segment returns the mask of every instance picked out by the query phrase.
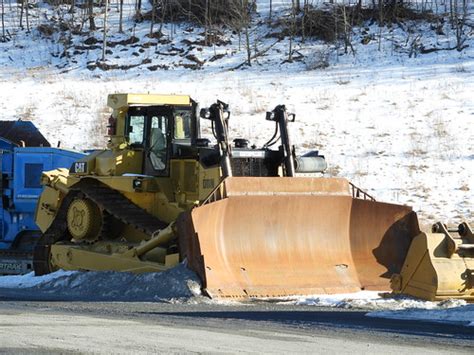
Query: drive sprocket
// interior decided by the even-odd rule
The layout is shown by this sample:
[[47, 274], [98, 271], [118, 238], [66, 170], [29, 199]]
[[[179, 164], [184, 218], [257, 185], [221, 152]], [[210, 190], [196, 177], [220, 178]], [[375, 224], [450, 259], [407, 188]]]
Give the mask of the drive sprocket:
[[68, 230], [72, 237], [77, 241], [94, 241], [98, 239], [102, 226], [102, 213], [99, 207], [94, 202], [87, 198], [80, 198], [80, 197], [73, 200], [69, 206], [67, 213], [67, 222]]

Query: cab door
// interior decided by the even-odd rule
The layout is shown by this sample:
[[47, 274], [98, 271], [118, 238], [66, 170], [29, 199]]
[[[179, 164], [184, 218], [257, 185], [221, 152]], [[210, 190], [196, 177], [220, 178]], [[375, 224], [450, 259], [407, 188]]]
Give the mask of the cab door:
[[171, 130], [173, 117], [171, 108], [167, 107], [149, 107], [147, 114], [147, 135], [145, 151], [145, 156], [144, 173], [148, 175], [159, 176], [169, 176], [169, 164], [171, 149]]

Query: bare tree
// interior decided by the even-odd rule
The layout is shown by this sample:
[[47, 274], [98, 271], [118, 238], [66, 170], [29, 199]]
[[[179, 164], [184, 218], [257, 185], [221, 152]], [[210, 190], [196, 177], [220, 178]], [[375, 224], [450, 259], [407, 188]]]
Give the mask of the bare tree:
[[300, 0], [292, 0], [292, 4], [294, 9], [298, 14], [301, 10]]
[[250, 29], [251, 19], [251, 9], [253, 5], [253, 2], [246, 0], [242, 0], [238, 1], [233, 1], [228, 3], [227, 12], [229, 16], [229, 19], [227, 24], [237, 32], [239, 36], [239, 48], [240, 50], [241, 39], [240, 41], [242, 31], [245, 39], [245, 48], [247, 56], [246, 64], [251, 67], [252, 57], [252, 46]]
[[103, 37], [102, 56], [102, 61], [105, 61], [106, 54], [107, 40], [107, 24], [108, 10], [108, 6], [109, 0], [105, 0], [105, 7], [104, 18], [103, 33]]
[[204, 13], [205, 13], [204, 17], [205, 35], [205, 43], [207, 46], [208, 42], [208, 38], [210, 21], [209, 0], [206, 0], [205, 2], [205, 6]]
[[4, 9], [4, 0], [0, 0], [2, 1], [1, 5], [2, 11], [2, 17], [1, 15], [2, 23], [2, 36], [1, 40], [2, 42], [6, 41], [5, 31], [5, 27], [4, 14], [5, 14]]
[[94, 19], [94, 7], [93, 9], [94, 4], [93, 1], [95, 0], [88, 0], [88, 12], [89, 26], [89, 30], [91, 31], [95, 31], [96, 29], [96, 27]]
[[153, 36], [153, 32], [155, 20], [156, 14], [156, 0], [152, 0], [152, 15], [150, 27], [150, 32], [149, 34], [151, 38]]
[[22, 1], [26, 2], [25, 6], [25, 10], [26, 22], [27, 30], [28, 34], [30, 32], [29, 19], [29, 0], [24, 0]]
[[355, 54], [354, 47], [353, 49], [351, 38], [352, 30], [352, 26], [349, 22], [347, 14], [347, 8], [345, 5], [345, 1], [343, 1], [343, 3], [341, 7], [342, 11], [343, 23], [343, 31], [344, 47], [344, 51], [347, 55], [349, 47], [353, 54]]
[[119, 33], [123, 33], [123, 8], [124, 0], [119, 0]]
[[135, 9], [136, 15], [135, 13], [136, 19], [140, 19], [141, 18], [141, 14], [142, 0], [136, 0], [135, 5]]
[[25, 0], [19, 0], [20, 2], [20, 29], [23, 29], [23, 18], [24, 8], [24, 4]]
[[289, 31], [289, 40], [288, 55], [288, 59], [287, 57], [288, 62], [292, 62], [293, 58], [293, 44], [297, 29], [296, 17], [298, 10], [299, 5], [299, 1], [293, 0], [292, 0], [292, 4], [291, 11], [289, 19], [289, 27], [288, 25]]
[[454, 8], [452, 11], [453, 14], [452, 25], [454, 27], [456, 40], [456, 49], [461, 52], [465, 48], [464, 45], [466, 38], [464, 34], [465, 30], [465, 26], [467, 14], [467, 5], [466, 0], [462, 0], [462, 7], [460, 4], [460, 0], [453, 0], [452, 4]]

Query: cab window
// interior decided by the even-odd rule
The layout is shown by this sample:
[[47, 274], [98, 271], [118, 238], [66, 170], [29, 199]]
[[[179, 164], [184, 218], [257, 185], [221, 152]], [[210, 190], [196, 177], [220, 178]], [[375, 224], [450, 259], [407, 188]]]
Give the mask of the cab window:
[[191, 138], [191, 110], [176, 110], [174, 118], [174, 139], [187, 139]]
[[141, 115], [137, 116], [131, 115], [133, 116], [129, 116], [127, 131], [129, 139], [129, 143], [132, 144], [143, 144], [144, 140], [145, 116]]
[[157, 115], [151, 118], [150, 141], [150, 158], [152, 165], [155, 170], [166, 170], [167, 155], [168, 149], [167, 134], [167, 125], [168, 121], [166, 116]]

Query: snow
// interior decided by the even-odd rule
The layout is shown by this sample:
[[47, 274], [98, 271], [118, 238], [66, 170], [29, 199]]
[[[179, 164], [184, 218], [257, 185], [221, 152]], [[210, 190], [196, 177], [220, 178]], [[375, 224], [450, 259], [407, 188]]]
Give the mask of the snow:
[[0, 288], [17, 288], [21, 289], [26, 288], [36, 287], [41, 285], [50, 283], [58, 279], [65, 279], [76, 272], [70, 271], [59, 270], [57, 272], [41, 276], [35, 277], [34, 272], [29, 273], [24, 275], [20, 275], [4, 276], [0, 277]]
[[[194, 25], [191, 33], [188, 24], [165, 24], [164, 32], [169, 44], [157, 44], [151, 47], [142, 46], [153, 40], [146, 36], [149, 29], [147, 22], [136, 25], [132, 20], [134, 2], [126, 1], [125, 34], [117, 34], [118, 14], [113, 6], [110, 15], [109, 41], [121, 41], [135, 34], [144, 53], [117, 45], [106, 63], [120, 65], [140, 63], [148, 58], [151, 65], [166, 65], [169, 70], [148, 71], [148, 64], [125, 70], [87, 70], [87, 63], [95, 62], [101, 54], [100, 50], [88, 50], [71, 58], [77, 63], [49, 55], [53, 46], [59, 46], [59, 42], [42, 37], [34, 31], [29, 35], [17, 30], [17, 23], [11, 21], [7, 11], [7, 25], [13, 34], [12, 41], [0, 44], [0, 119], [32, 119], [52, 143], [75, 149], [101, 148], [105, 146], [107, 118], [110, 111], [106, 106], [107, 94], [117, 92], [144, 92], [189, 94], [204, 106], [212, 104], [218, 98], [229, 103], [232, 111], [231, 136], [246, 138], [260, 146], [271, 135], [273, 127], [264, 119], [265, 112], [280, 104], [286, 104], [297, 116], [297, 121], [289, 127], [293, 142], [300, 153], [317, 148], [326, 156], [329, 167], [326, 175], [346, 177], [380, 201], [411, 205], [418, 213], [424, 230], [437, 221], [456, 224], [473, 218], [474, 182], [470, 173], [474, 170], [474, 103], [471, 96], [474, 91], [474, 40], [471, 32], [466, 34], [466, 43], [469, 47], [460, 52], [447, 50], [410, 56], [410, 40], [414, 28], [421, 33], [423, 46], [453, 47], [454, 43], [453, 29], [446, 24], [443, 35], [435, 34], [429, 24], [421, 22], [406, 23], [404, 27], [381, 28], [382, 41], [374, 40], [365, 45], [359, 43], [365, 32], [378, 37], [380, 29], [374, 24], [355, 30], [353, 41], [356, 55], [344, 55], [343, 49], [312, 40], [295, 46], [304, 59], [284, 64], [288, 44], [285, 38], [252, 65], [236, 71], [231, 69], [245, 61], [245, 51], [239, 48], [237, 35], [225, 32], [222, 38], [230, 40], [232, 44], [210, 47], [185, 45], [182, 40], [202, 39], [202, 29]], [[267, 1], [259, 1], [253, 41], [257, 41], [260, 49], [266, 48], [275, 41], [264, 37], [271, 29], [265, 21]], [[200, 70], [185, 69], [182, 65], [192, 63], [181, 55], [167, 56], [156, 53], [176, 51], [178, 47], [204, 61], [217, 54], [225, 54], [223, 59], [211, 62], [207, 60]], [[30, 15], [35, 25], [42, 23], [41, 13], [51, 14], [47, 5], [32, 9]], [[330, 66], [324, 70], [315, 67], [321, 56], [327, 56]], [[291, 1], [274, 1], [274, 11], [284, 11]], [[210, 131], [204, 122], [203, 134], [209, 137]], [[77, 46], [85, 37], [73, 37]], [[99, 30], [94, 37], [101, 39]], [[96, 23], [101, 27], [99, 15]]]
[[[148, 92], [189, 94], [204, 106], [212, 103], [218, 98], [231, 104], [231, 137], [247, 137], [259, 146], [270, 137], [273, 128], [264, 118], [265, 112], [284, 102], [297, 116], [297, 121], [289, 127], [294, 142], [300, 154], [312, 148], [319, 149], [326, 157], [329, 167], [327, 175], [345, 177], [381, 201], [412, 205], [425, 226], [440, 221], [456, 224], [473, 218], [474, 183], [471, 173], [474, 169], [474, 104], [472, 100], [474, 60], [463, 62], [463, 70], [459, 71], [456, 63], [434, 65], [426, 63], [415, 66], [388, 66], [377, 69], [359, 68], [345, 69], [337, 67], [322, 71], [269, 73], [265, 72], [252, 74], [228, 72], [216, 73], [182, 72], [158, 73], [152, 77], [118, 78], [103, 80], [87, 80], [58, 76], [35, 80], [28, 78], [3, 81], [0, 90], [0, 119], [27, 117], [33, 120], [52, 143], [61, 141], [63, 146], [78, 149], [104, 146], [107, 111], [105, 106], [107, 94], [115, 92]], [[210, 135], [208, 128], [204, 125], [204, 134]]]
[[320, 307], [329, 307], [351, 309], [374, 310], [386, 310], [395, 311], [413, 309], [447, 309], [455, 307], [460, 307], [466, 305], [465, 300], [456, 300], [452, 299], [444, 301], [436, 302], [426, 301], [403, 295], [395, 295], [387, 292], [379, 291], [358, 291], [360, 292], [341, 294], [326, 294], [306, 296], [297, 296], [273, 299], [272, 301], [283, 304], [287, 304], [302, 305]]
[[34, 277], [33, 273], [21, 276], [6, 276], [0, 277], [0, 290], [12, 292], [21, 291], [14, 294], [24, 297], [38, 297], [44, 299], [79, 300], [86, 301], [115, 301], [156, 302], [198, 302], [201, 298], [201, 286], [198, 277], [182, 264], [169, 270], [158, 273], [137, 274], [117, 272], [100, 272], [58, 271], [44, 276]]
[[[224, 300], [211, 300], [201, 295], [201, 285], [197, 276], [183, 265], [161, 273], [136, 274], [113, 272], [100, 272], [58, 271], [51, 274], [34, 278], [33, 273], [21, 276], [8, 276], [0, 277], [0, 292], [4, 291], [15, 292], [23, 298], [36, 297], [43, 299], [78, 300], [83, 301], [161, 302], [194, 304], [199, 303], [230, 305], [248, 304], [247, 300], [243, 302]], [[462, 300], [449, 300], [438, 302], [425, 301], [405, 296], [376, 291], [361, 291], [354, 293], [331, 295], [317, 295], [258, 300], [286, 305], [305, 306], [331, 308], [354, 309], [367, 311], [366, 316], [371, 317], [432, 321], [449, 324], [453, 323], [474, 326], [474, 305], [468, 304]]]
[[[421, 55], [420, 46], [450, 48], [455, 44], [454, 30], [445, 22], [442, 34], [436, 34], [429, 23], [407, 21], [403, 26], [381, 27], [371, 23], [353, 31], [354, 54], [344, 54], [343, 47], [314, 40], [294, 44], [303, 58], [286, 64], [288, 38], [278, 41], [264, 36], [273, 30], [266, 22], [269, 1], [259, 1], [251, 33], [253, 43], [261, 50], [275, 45], [249, 67], [234, 68], [245, 61], [246, 55], [235, 34], [223, 33], [222, 40], [231, 40], [231, 44], [206, 47], [184, 45], [182, 40], [194, 41], [202, 39], [202, 28], [185, 24], [165, 24], [163, 32], [168, 43], [148, 38], [149, 23], [136, 24], [132, 21], [134, 1], [125, 0], [124, 34], [118, 34], [118, 12], [113, 2], [109, 16], [109, 42], [118, 42], [136, 36], [139, 40], [138, 47], [110, 46], [109, 65], [139, 65], [127, 70], [90, 70], [86, 67], [100, 58], [101, 49], [80, 50], [67, 61], [61, 54], [65, 48], [59, 34], [47, 39], [35, 29], [54, 13], [50, 7], [43, 4], [30, 10], [33, 32], [18, 31], [16, 2], [6, 6], [5, 22], [12, 41], [0, 44], [0, 119], [31, 119], [53, 144], [61, 140], [63, 148], [83, 149], [104, 147], [107, 118], [110, 112], [106, 105], [106, 94], [120, 92], [140, 92], [188, 94], [206, 107], [219, 99], [229, 103], [232, 111], [231, 137], [247, 137], [253, 143], [261, 145], [271, 136], [273, 127], [264, 119], [266, 111], [282, 103], [298, 115], [289, 130], [299, 154], [315, 148], [325, 155], [329, 165], [327, 176], [346, 177], [378, 200], [414, 206], [424, 230], [438, 220], [448, 223], [473, 220], [474, 182], [472, 175], [474, 168], [474, 39], [472, 28], [466, 30], [466, 47], [463, 51], [445, 50]], [[181, 267], [162, 274], [137, 275], [113, 273], [57, 272], [40, 278], [32, 275], [0, 277], [0, 289], [29, 290], [43, 294], [100, 299], [192, 302], [199, 299], [199, 281], [187, 269]], [[460, 301], [427, 302], [404, 297], [388, 297], [377, 292], [364, 291], [356, 294], [335, 295], [318, 295], [281, 300], [277, 302], [299, 305], [366, 309], [372, 317], [429, 319], [450, 322], [456, 320], [473, 323], [473, 307]], [[181, 50], [206, 62], [197, 70], [185, 69], [194, 62], [179, 54]], [[273, 1], [273, 12], [284, 12], [292, 3], [288, 1]], [[85, 37], [72, 37], [73, 45], [81, 45]], [[203, 135], [210, 136], [209, 127], [203, 121]], [[97, 26], [102, 27], [102, 14], [96, 14]], [[321, 60], [328, 60], [329, 68], [320, 68]], [[418, 43], [412, 33], [417, 31], [422, 35]], [[210, 61], [214, 55], [223, 55], [222, 60]], [[99, 40], [103, 32], [99, 29], [93, 36]], [[367, 36], [372, 38], [366, 45], [360, 42]], [[69, 18], [64, 7], [62, 15]]]
[[359, 291], [361, 292], [343, 294], [329, 295], [325, 294], [308, 296], [290, 297], [268, 300], [276, 303], [290, 305], [352, 309], [367, 311], [366, 316], [371, 317], [394, 319], [402, 319], [424, 321], [432, 321], [449, 324], [459, 324], [469, 326], [474, 326], [474, 305], [468, 304], [463, 300], [450, 299], [436, 302], [422, 300], [403, 295], [394, 295], [386, 292], [374, 291]]

